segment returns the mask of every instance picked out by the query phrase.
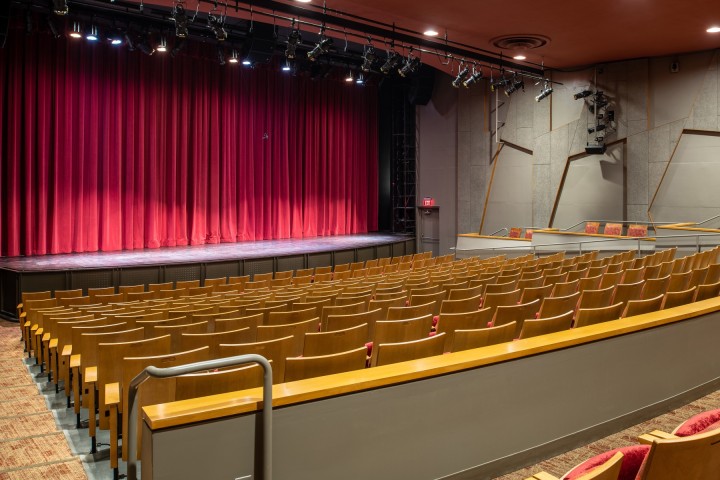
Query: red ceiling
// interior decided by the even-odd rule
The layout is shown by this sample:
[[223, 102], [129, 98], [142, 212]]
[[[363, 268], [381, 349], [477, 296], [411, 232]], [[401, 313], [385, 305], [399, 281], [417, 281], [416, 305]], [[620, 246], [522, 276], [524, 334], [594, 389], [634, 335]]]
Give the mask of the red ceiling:
[[[394, 22], [401, 27], [421, 32], [432, 26], [443, 35], [447, 32], [449, 40], [492, 51], [499, 51], [489, 40], [499, 36], [536, 34], [551, 38], [547, 45], [524, 53], [528, 61], [538, 64], [544, 61], [549, 67], [569, 67], [636, 58], [667, 55], [720, 48], [720, 33], [711, 34], [706, 32], [707, 27], [720, 26], [720, 0], [611, 0], [592, 2], [573, 0], [447, 0], [327, 0], [327, 7], [390, 24]], [[304, 8], [315, 8], [322, 5], [320, 0], [314, 0], [308, 5], [289, 0], [278, 0]], [[449, 69], [425, 54], [422, 60], [439, 68]], [[145, 0], [145, 2], [170, 6], [173, 0]], [[193, 0], [188, 0], [188, 6], [194, 6]], [[505, 54], [516, 54], [507, 50]]]

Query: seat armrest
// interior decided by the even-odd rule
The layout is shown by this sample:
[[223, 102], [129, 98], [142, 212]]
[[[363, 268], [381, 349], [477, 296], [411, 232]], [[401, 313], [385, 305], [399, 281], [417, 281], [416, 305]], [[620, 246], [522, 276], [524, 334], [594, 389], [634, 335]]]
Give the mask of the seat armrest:
[[680, 438], [675, 435], [671, 434], [659, 430], [655, 430], [648, 433], [639, 436], [638, 439], [639, 443], [646, 445], [650, 445], [658, 440], [664, 440]]
[[23, 303], [19, 303], [17, 306], [17, 310], [22, 310], [23, 306], [24, 306]]
[[61, 356], [65, 357], [66, 356], [71, 356], [72, 354], [72, 345], [69, 344], [64, 346], [62, 352], [61, 351]]
[[97, 381], [97, 366], [93, 366], [91, 367], [87, 367], [84, 374], [83, 379], [84, 383], [96, 383]]
[[51, 334], [48, 332], [43, 334], [42, 339], [43, 342], [49, 342], [51, 337]]
[[117, 382], [113, 383], [105, 385], [105, 403], [108, 407], [112, 405], [118, 406], [120, 402], [120, 384]]
[[530, 477], [524, 480], [558, 480], [558, 478], [545, 472], [539, 472]]
[[57, 349], [58, 345], [58, 339], [54, 338], [52, 338], [49, 343], [49, 349]]
[[81, 359], [81, 355], [79, 354], [75, 354], [70, 356], [70, 368], [79, 368], [80, 366]]

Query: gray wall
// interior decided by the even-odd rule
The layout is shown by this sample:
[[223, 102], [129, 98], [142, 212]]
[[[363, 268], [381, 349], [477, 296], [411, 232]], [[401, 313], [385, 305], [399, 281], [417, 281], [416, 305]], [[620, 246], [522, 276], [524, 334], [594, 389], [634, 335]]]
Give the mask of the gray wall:
[[[532, 178], [531, 197], [532, 227], [549, 227], [555, 203], [557, 208], [552, 226], [563, 228], [589, 216], [606, 219], [649, 221], [648, 211], [655, 221], [699, 220], [720, 213], [720, 201], [705, 180], [720, 178], [720, 163], [711, 161], [720, 155], [715, 147], [695, 148], [692, 140], [685, 139], [675, 151], [684, 131], [720, 132], [720, 73], [717, 50], [670, 57], [663, 57], [606, 64], [597, 70], [598, 87], [611, 97], [616, 116], [617, 131], [605, 139], [607, 143], [617, 141], [619, 145], [600, 157], [581, 158], [588, 138], [587, 127], [593, 120], [584, 102], [573, 98], [573, 94], [591, 86], [595, 72], [592, 68], [574, 72], [553, 72], [551, 77], [565, 85], [556, 85], [552, 96], [540, 102], [533, 100], [542, 86], [526, 82], [526, 90], [507, 98], [501, 94], [498, 116], [501, 120], [499, 139], [530, 151], [520, 179]], [[505, 220], [503, 227], [525, 226], [528, 209], [524, 206], [518, 216], [518, 202], [510, 207], [504, 202], [492, 201], [504, 195], [493, 190], [508, 187], [504, 182], [490, 184], [491, 162], [497, 146], [493, 135], [495, 97], [487, 89], [486, 81], [481, 88], [460, 89], [456, 97], [456, 164], [457, 224], [459, 233], [478, 232], [488, 187], [490, 192], [483, 233], [489, 233]], [[421, 148], [419, 162], [422, 171], [433, 171], [433, 165], [451, 166], [453, 159], [439, 159], [423, 151], [423, 131], [450, 133], [451, 118], [443, 116], [441, 124], [433, 123], [433, 108], [419, 108], [418, 112]], [[692, 215], [681, 209], [683, 198], [692, 184], [691, 200], [704, 208]], [[435, 93], [447, 91], [450, 77], [439, 78]], [[674, 152], [665, 182], [676, 181], [676, 187], [659, 184]], [[623, 184], [622, 205], [618, 204], [617, 185]], [[679, 62], [679, 72], [671, 73], [669, 67], [672, 62]], [[590, 187], [601, 191], [587, 195]], [[567, 178], [560, 188], [567, 165]], [[444, 112], [451, 113], [452, 109], [446, 106]], [[651, 205], [657, 190], [656, 204]], [[444, 184], [447, 192], [454, 188]], [[619, 177], [622, 162], [622, 183]]]

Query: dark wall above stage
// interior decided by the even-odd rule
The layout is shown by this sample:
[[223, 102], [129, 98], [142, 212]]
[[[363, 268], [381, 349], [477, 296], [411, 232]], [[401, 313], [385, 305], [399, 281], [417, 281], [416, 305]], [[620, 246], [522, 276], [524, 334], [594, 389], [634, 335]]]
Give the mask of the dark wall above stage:
[[183, 54], [175, 58], [157, 53], [151, 57], [136, 51], [62, 37], [56, 40], [48, 33], [26, 34], [21, 25], [12, 26], [6, 48], [0, 50], [0, 155], [3, 161], [0, 170], [0, 255], [7, 256], [108, 250], [358, 233], [377, 230], [378, 206], [377, 87], [349, 85], [339, 79], [312, 80], [309, 75], [287, 76], [271, 66], [250, 69]]

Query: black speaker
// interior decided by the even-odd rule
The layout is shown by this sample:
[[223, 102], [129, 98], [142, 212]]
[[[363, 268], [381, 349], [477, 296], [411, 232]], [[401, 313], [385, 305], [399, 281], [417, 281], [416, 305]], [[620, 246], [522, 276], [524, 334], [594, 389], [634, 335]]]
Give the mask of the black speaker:
[[413, 78], [408, 93], [408, 101], [413, 105], [427, 105], [432, 96], [435, 80], [435, 70], [427, 65], [423, 65]]

